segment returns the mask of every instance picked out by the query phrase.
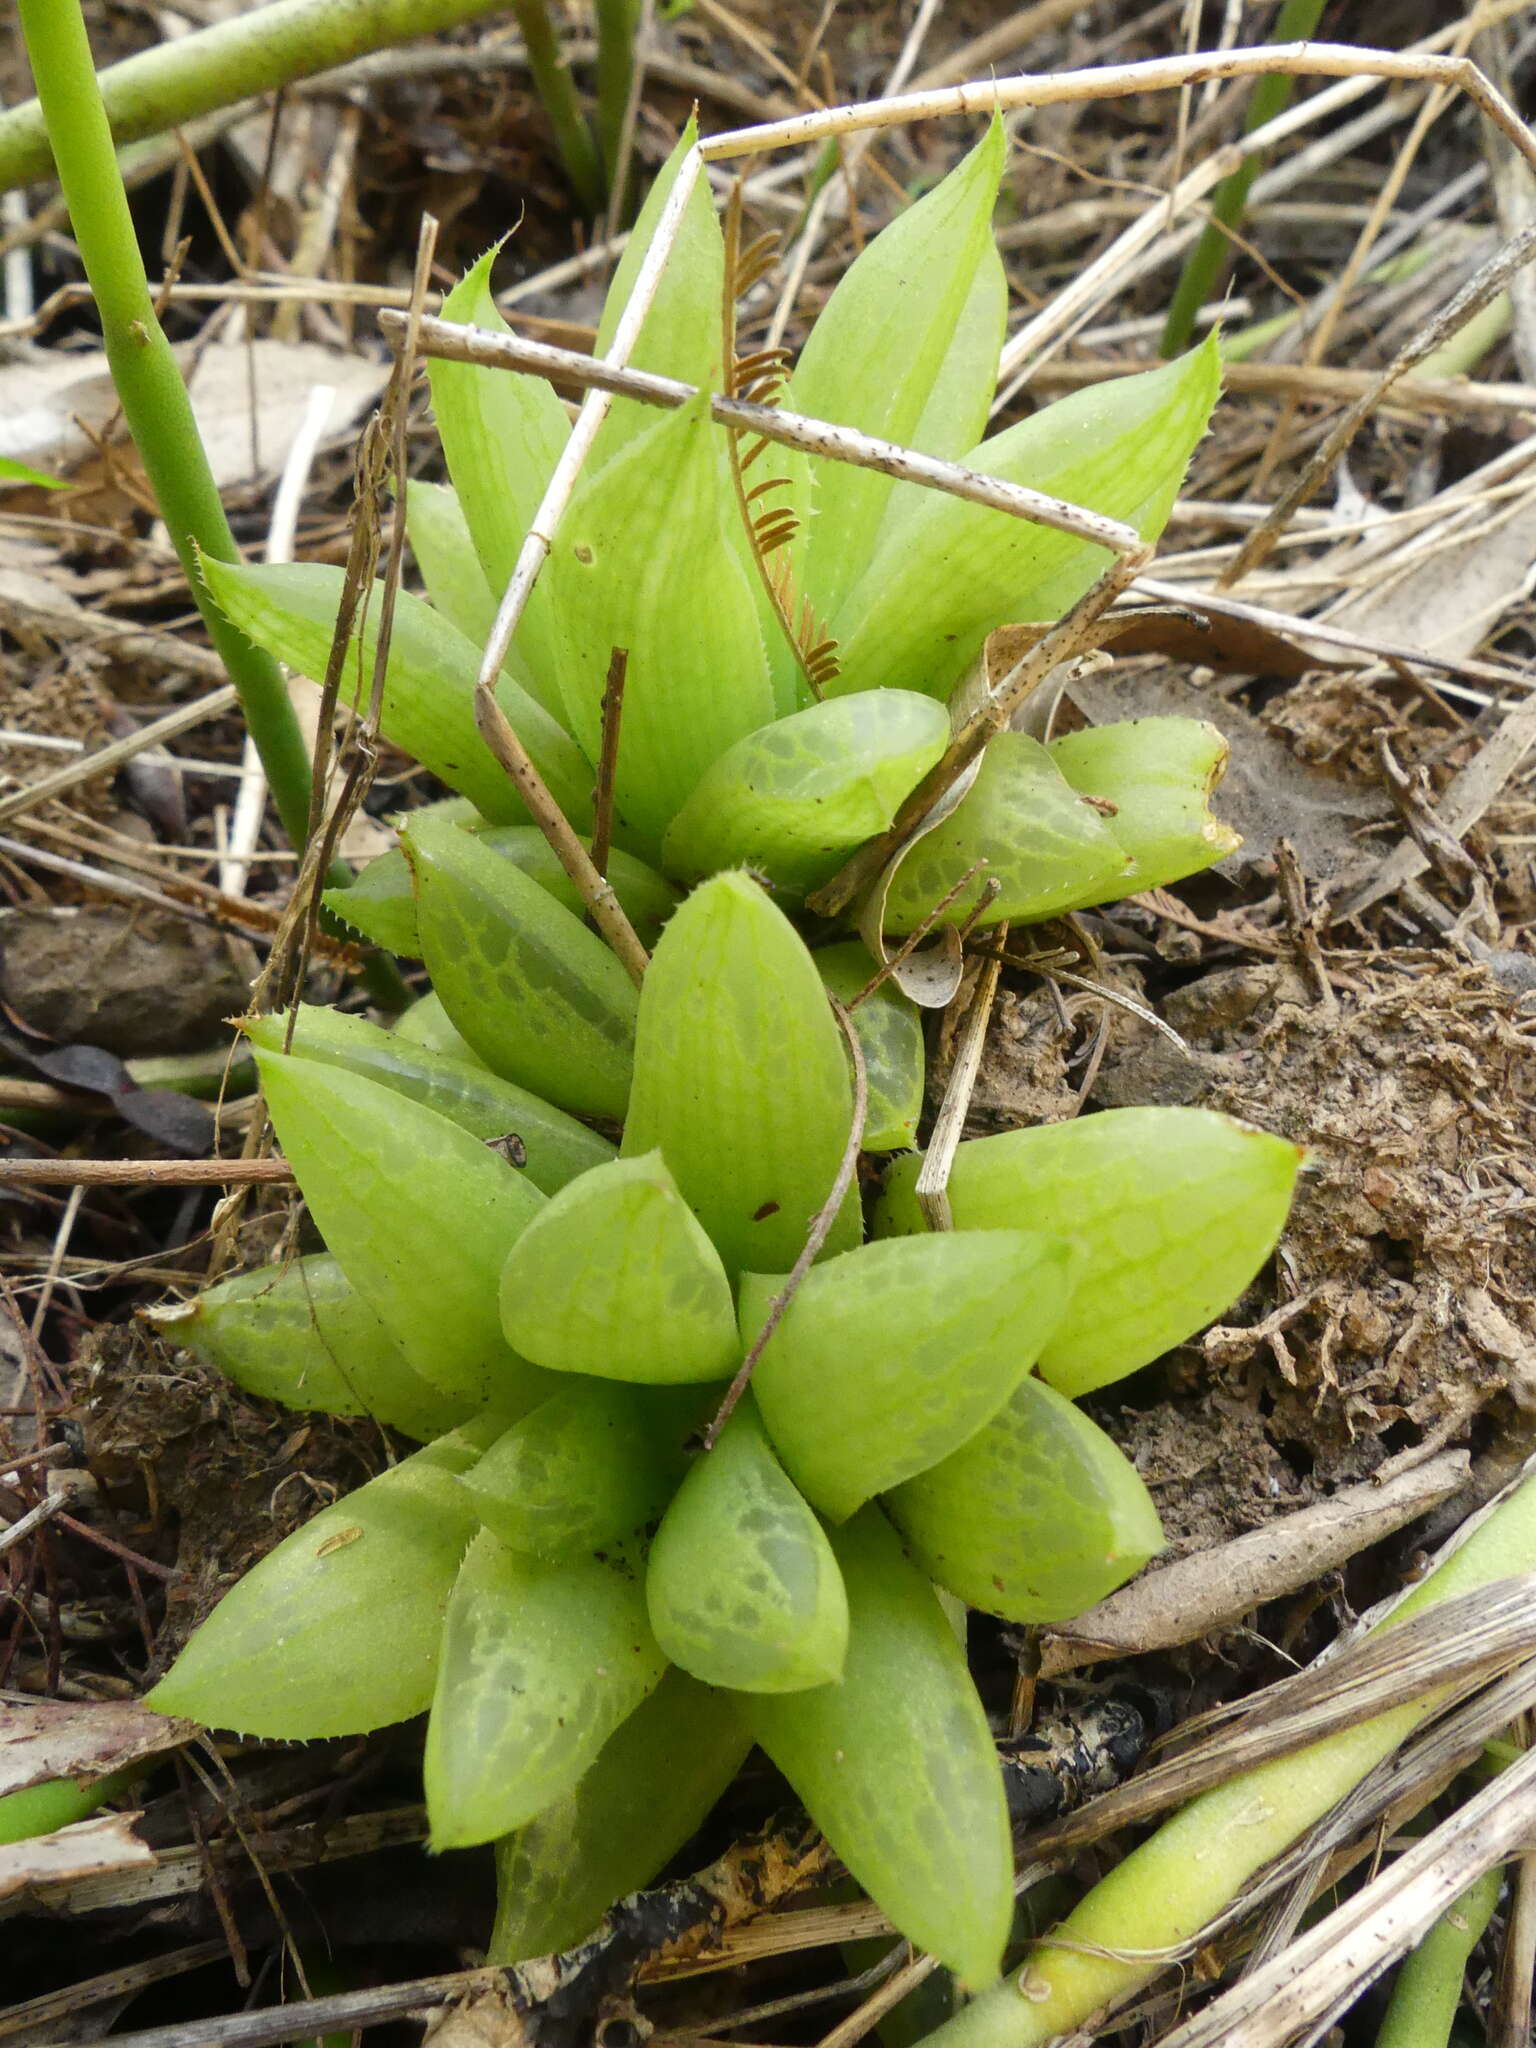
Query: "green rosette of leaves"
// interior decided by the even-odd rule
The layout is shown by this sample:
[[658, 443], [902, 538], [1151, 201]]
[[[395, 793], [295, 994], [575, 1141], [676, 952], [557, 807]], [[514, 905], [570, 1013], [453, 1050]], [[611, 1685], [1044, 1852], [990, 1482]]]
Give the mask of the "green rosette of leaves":
[[[707, 394], [720, 383], [724, 244], [701, 182], [636, 358], [699, 389], [671, 414], [620, 401], [592, 451], [497, 686], [499, 702], [576, 834], [612, 799], [609, 880], [650, 955], [639, 984], [604, 943], [480, 737], [473, 702], [481, 641], [569, 428], [547, 384], [463, 363], [431, 368], [449, 485], [410, 488], [406, 513], [427, 597], [401, 593], [382, 683], [381, 731], [458, 795], [405, 821], [399, 847], [330, 901], [355, 931], [425, 962], [432, 989], [396, 1028], [311, 1007], [250, 1026], [270, 1115], [323, 1251], [223, 1283], [163, 1319], [163, 1332], [261, 1398], [374, 1419], [425, 1444], [289, 1537], [225, 1597], [151, 1695], [154, 1706], [247, 1734], [299, 1741], [425, 1716], [424, 1777], [434, 1847], [495, 1842], [502, 1889], [494, 1953], [513, 1960], [574, 1942], [684, 1844], [757, 1740], [893, 1924], [974, 1989], [998, 1976], [1011, 1917], [1012, 1875], [1003, 1789], [986, 1717], [940, 1593], [1025, 1623], [1093, 1604], [1158, 1549], [1157, 1521], [1136, 1473], [1073, 1399], [1182, 1341], [1232, 1302], [1274, 1247], [1295, 1179], [1297, 1148], [1200, 1111], [1122, 1112], [961, 1145], [949, 1185], [955, 1229], [928, 1233], [904, 1156], [865, 1208], [882, 1153], [914, 1142], [925, 1098], [922, 1018], [843, 929], [808, 920], [801, 901], [908, 808], [951, 744], [949, 700], [993, 627], [1054, 618], [1100, 575], [1102, 549], [866, 470], [773, 455], [786, 572], [771, 601]], [[1215, 344], [986, 438], [1005, 293], [990, 225], [1005, 143], [995, 122], [956, 171], [870, 243], [827, 304], [787, 388], [788, 406], [993, 471], [1158, 533], [1217, 394]], [[1207, 810], [1221, 745], [1202, 724], [1153, 720], [1055, 740], [994, 739], [969, 792], [885, 879], [888, 931], [913, 930], [975, 861], [1001, 883], [992, 917], [1043, 918], [1196, 872], [1231, 845]], [[335, 571], [209, 565], [209, 588], [241, 629], [300, 671], [324, 673], [342, 592]], [[610, 338], [681, 157], [664, 169], [615, 280], [598, 339]], [[370, 593], [346, 656], [346, 696], [371, 701], [380, 593]], [[448, 300], [448, 316], [496, 326], [487, 257]], [[805, 607], [842, 645], [810, 688]], [[615, 750], [603, 697], [615, 646], [628, 656]]]
[[[904, 1931], [977, 1987], [999, 1969], [1012, 1888], [1001, 1785], [984, 1714], [935, 1586], [1014, 1619], [1054, 1618], [1103, 1596], [1159, 1548], [1157, 1521], [1134, 1470], [1058, 1388], [1081, 1362], [1104, 1301], [1153, 1303], [1138, 1334], [1119, 1311], [1118, 1356], [1130, 1363], [1170, 1326], [1209, 1312], [1212, 1281], [1176, 1250], [1187, 1215], [1226, 1213], [1233, 1247], [1219, 1284], [1237, 1288], [1282, 1218], [1295, 1149], [1198, 1112], [1152, 1111], [1128, 1126], [1107, 1116], [1020, 1137], [1046, 1143], [1022, 1168], [965, 1147], [953, 1178], [959, 1229], [904, 1235], [907, 1167], [898, 1161], [877, 1218], [887, 1235], [863, 1245], [858, 1204], [834, 1201], [854, 1111], [852, 1055], [812, 953], [759, 883], [733, 872], [703, 883], [666, 925], [638, 998], [623, 1146], [541, 1191], [508, 1155], [462, 1122], [422, 1098], [422, 1062], [395, 1072], [370, 1028], [301, 1012], [288, 1038], [276, 1019], [253, 1027], [276, 1128], [329, 1249], [274, 1274], [225, 1283], [166, 1327], [248, 1387], [295, 1405], [377, 1414], [404, 1427], [462, 1424], [289, 1538], [215, 1610], [152, 1697], [156, 1705], [253, 1734], [347, 1734], [427, 1711], [425, 1783], [435, 1846], [497, 1840], [508, 1885], [500, 1938], [507, 1953], [577, 1936], [622, 1891], [644, 1881], [701, 1815], [755, 1733], [827, 1832], [836, 1852]], [[616, 1781], [669, 1751], [681, 1726], [697, 1733], [696, 1768], [618, 1795]], [[399, 1658], [367, 1619], [410, 1577]], [[753, 1385], [706, 1450], [729, 1381], [755, 1346]], [[1110, 1221], [1113, 1160], [1130, 1163], [1147, 1192]], [[791, 1285], [786, 1273], [816, 1228], [827, 1226], [823, 1257]], [[452, 1285], [422, 1287], [423, 1258]], [[482, 994], [486, 1043], [498, 998]]]
[[[745, 866], [791, 903], [820, 887], [866, 841], [885, 830], [948, 744], [943, 702], [972, 668], [988, 633], [1007, 620], [1050, 621], [1085, 591], [1109, 560], [1093, 543], [866, 469], [775, 448], [750, 501], [774, 519], [782, 551], [763, 559], [741, 516], [726, 439], [709, 419], [707, 392], [719, 384], [725, 259], [720, 227], [702, 184], [692, 197], [634, 360], [698, 387], [699, 397], [669, 413], [620, 398], [597, 440], [523, 616], [498, 691], [500, 705], [575, 829], [590, 831], [610, 658], [621, 647], [627, 660], [612, 779], [615, 892], [648, 946], [675, 901], [668, 888]], [[1215, 402], [1220, 374], [1214, 338], [1182, 360], [1078, 393], [985, 440], [1007, 297], [990, 223], [1006, 146], [997, 121], [953, 173], [870, 242], [829, 299], [784, 389], [784, 406], [1047, 492], [1157, 537]], [[399, 594], [380, 707], [380, 730], [469, 801], [460, 819], [579, 916], [583, 911], [480, 736], [472, 707], [478, 650], [569, 429], [561, 403], [540, 378], [436, 360], [429, 373], [450, 484], [410, 486], [407, 524], [428, 597]], [[887, 930], [910, 932], [978, 860], [987, 870], [944, 914], [960, 924], [993, 879], [990, 919], [1041, 919], [1196, 872], [1236, 844], [1205, 806], [1219, 768], [1199, 721], [1149, 720], [1042, 746], [1003, 732], [957, 813], [915, 847], [891, 882]], [[293, 668], [323, 673], [341, 599], [342, 572], [323, 565], [208, 565], [209, 590], [237, 626]], [[398, 858], [327, 897], [335, 914], [385, 948], [424, 958], [423, 909]], [[598, 341], [610, 338], [686, 147], [686, 137], [658, 180], [609, 293]], [[362, 707], [371, 699], [381, 595], [367, 592], [344, 668], [344, 695]], [[504, 330], [491, 290], [491, 251], [448, 297], [444, 317]], [[619, 1115], [623, 1087], [611, 1080], [567, 1103], [537, 1068], [531, 1085], [564, 1106]], [[838, 649], [812, 700], [807, 634]], [[521, 829], [498, 841], [485, 824]]]

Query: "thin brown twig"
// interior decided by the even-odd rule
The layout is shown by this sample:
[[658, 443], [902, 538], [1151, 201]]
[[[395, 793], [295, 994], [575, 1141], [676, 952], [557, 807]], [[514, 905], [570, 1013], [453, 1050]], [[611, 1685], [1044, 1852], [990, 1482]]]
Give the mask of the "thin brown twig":
[[833, 878], [806, 898], [810, 909], [834, 917], [878, 877], [927, 814], [981, 754], [992, 737], [1006, 726], [1012, 714], [1055, 666], [1080, 652], [1094, 624], [1151, 559], [1152, 549], [1139, 544], [1110, 565], [1084, 596], [1015, 664], [953, 738], [941, 759], [905, 798], [889, 828], [856, 851]]
[[[745, 430], [779, 444], [925, 486], [1068, 533], [1121, 555], [1142, 549], [1135, 528], [1049, 495], [837, 425], [716, 393], [710, 400], [710, 417], [722, 427]], [[676, 411], [698, 395], [697, 387], [677, 379], [611, 366], [600, 359], [508, 334], [500, 334], [435, 319], [421, 321], [420, 352], [429, 357], [533, 374]], [[404, 316], [387, 309], [378, 317], [388, 339], [396, 341]]]
[[[915, 1185], [916, 1196], [929, 1231], [953, 1231], [954, 1220], [946, 1189], [976, 1081], [1001, 972], [1001, 951], [982, 961], [944, 1093], [942, 1104]], [[1008, 927], [1006, 921], [997, 928], [999, 949], [1006, 945]]]
[[868, 1106], [868, 1076], [862, 1048], [846, 1008], [829, 994], [828, 999], [848, 1046], [853, 1071], [854, 1099], [848, 1139], [828, 1196], [812, 1222], [804, 1246], [783, 1285], [770, 1304], [765, 1320], [731, 1383], [719, 1409], [702, 1436], [705, 1452], [711, 1450], [747, 1388], [757, 1364], [824, 1243], [852, 1186], [864, 1132]]
[[1324, 437], [1300, 473], [1271, 508], [1263, 522], [1250, 533], [1219, 579], [1222, 588], [1232, 585], [1266, 559], [1293, 512], [1306, 503], [1323, 484], [1365, 420], [1398, 380], [1495, 298], [1513, 274], [1536, 254], [1536, 221], [1532, 222], [1485, 263], [1439, 314], [1404, 345]]
[[596, 872], [606, 880], [612, 837], [616, 775], [624, 694], [629, 656], [628, 649], [616, 646], [612, 649], [602, 702], [602, 725], [597, 777], [594, 795], [594, 819], [591, 846], [591, 860]]
[[[898, 948], [874, 973], [866, 983], [845, 1006], [850, 1015], [907, 961], [934, 929], [945, 912], [987, 863], [984, 855], [972, 863], [915, 927]], [[983, 900], [988, 900], [985, 885], [982, 894]]]
[[187, 1186], [256, 1183], [290, 1184], [295, 1177], [286, 1159], [190, 1160], [101, 1160], [79, 1159], [0, 1160], [0, 1181], [30, 1186], [131, 1186], [144, 1185]]

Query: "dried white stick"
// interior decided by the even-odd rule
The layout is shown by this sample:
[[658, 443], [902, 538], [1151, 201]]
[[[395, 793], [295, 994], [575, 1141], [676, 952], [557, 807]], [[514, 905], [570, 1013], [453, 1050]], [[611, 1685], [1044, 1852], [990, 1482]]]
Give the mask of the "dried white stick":
[[[265, 556], [268, 564], [291, 562], [301, 504], [311, 469], [332, 412], [336, 392], [330, 385], [313, 386], [306, 410], [287, 457], [274, 500]], [[219, 888], [234, 899], [244, 895], [266, 805], [267, 781], [255, 743], [247, 737], [243, 752], [241, 778], [225, 851], [219, 865]], [[312, 753], [319, 706], [312, 683], [297, 691], [291, 679], [288, 687]]]
[[[709, 408], [714, 422], [822, 457], [872, 469], [1068, 533], [1123, 556], [1142, 546], [1138, 533], [1128, 525], [1050, 495], [839, 426], [775, 408], [715, 395]], [[526, 339], [424, 317], [419, 324], [418, 348], [421, 355], [537, 374], [674, 410], [698, 396], [696, 386], [655, 374], [611, 367], [610, 362]], [[404, 316], [386, 309], [378, 317], [387, 336], [393, 340], [404, 334]]]
[[953, 1231], [954, 1221], [947, 1191], [949, 1178], [977, 1078], [1000, 977], [1008, 927], [1004, 923], [994, 934], [996, 950], [983, 958], [962, 1029], [942, 1104], [914, 1189], [929, 1231]]
[[1211, 53], [1196, 53], [1049, 75], [1024, 75], [818, 110], [778, 121], [725, 132], [702, 141], [699, 147], [710, 162], [806, 143], [843, 133], [900, 125], [911, 121], [1132, 95], [1218, 79], [1285, 73], [1300, 77], [1395, 78], [1445, 85], [1464, 92], [1532, 165], [1536, 167], [1536, 141], [1516, 111], [1470, 60], [1421, 52], [1398, 52], [1313, 41]]
[[130, 735], [83, 754], [48, 775], [0, 797], [0, 824], [86, 782], [120, 767], [126, 760], [234, 707], [238, 700], [234, 686], [226, 684], [186, 705], [179, 706]]

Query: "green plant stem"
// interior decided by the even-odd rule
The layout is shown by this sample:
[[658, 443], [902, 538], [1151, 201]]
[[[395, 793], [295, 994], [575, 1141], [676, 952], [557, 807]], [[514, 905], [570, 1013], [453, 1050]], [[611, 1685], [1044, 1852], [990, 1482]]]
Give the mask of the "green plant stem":
[[634, 70], [634, 49], [640, 14], [639, 0], [595, 0], [598, 49], [596, 64], [597, 132], [605, 174], [610, 183], [617, 173], [619, 150]]
[[1461, 2000], [1464, 1973], [1470, 1954], [1489, 1923], [1500, 1894], [1504, 1871], [1497, 1865], [1485, 1873], [1452, 1903], [1398, 1968], [1386, 2016], [1376, 2038], [1376, 2048], [1446, 2048]]
[[[1197, 314], [1211, 297], [1227, 264], [1232, 246], [1230, 231], [1237, 228], [1243, 217], [1249, 192], [1261, 160], [1253, 154], [1216, 189], [1207, 224], [1186, 261], [1174, 293], [1161, 342], [1161, 353], [1170, 359], [1188, 347]], [[1290, 101], [1295, 80], [1279, 72], [1261, 77], [1252, 90], [1245, 121], [1245, 132], [1251, 132], [1278, 116]], [[1286, 0], [1267, 40], [1278, 44], [1302, 41], [1310, 37], [1321, 15], [1324, 0]]]
[[0, 1797], [0, 1844], [9, 1844], [48, 1834], [87, 1818], [102, 1805], [122, 1793], [132, 1781], [133, 1773], [127, 1770], [87, 1783], [66, 1779], [53, 1779]]
[[564, 168], [578, 201], [589, 215], [595, 215], [602, 206], [603, 176], [592, 134], [580, 104], [568, 69], [560, 57], [558, 41], [544, 0], [512, 0], [512, 8], [524, 41], [535, 88], [551, 124]]
[[[1442, 1703], [1442, 1689], [1248, 1772], [1192, 1800], [1096, 1885], [1049, 1939], [1030, 1949], [1023, 1962], [929, 2038], [929, 2048], [1041, 2048], [1149, 1982], [1176, 1951], [1240, 1896], [1256, 1872], [1284, 1851], [1405, 1740]], [[1434, 1604], [1536, 1568], [1536, 1476], [1528, 1476], [1460, 1548], [1379, 1626], [1391, 1627]]]
[[[151, 49], [104, 70], [100, 87], [117, 145], [154, 136], [221, 107], [315, 75], [392, 44], [428, 36], [500, 10], [505, 0], [275, 0], [275, 4], [237, 12], [214, 26]], [[44, 106], [32, 99], [0, 115], [0, 190], [46, 178], [52, 171]]]
[[297, 848], [307, 837], [311, 763], [281, 675], [273, 659], [250, 645], [215, 609], [198, 572], [198, 551], [233, 562], [238, 556], [175, 358], [156, 316], [96, 76], [79, 0], [19, 0], [20, 19], [74, 235], [101, 320], [105, 350], [124, 415], [155, 498], [215, 646], [235, 686], [285, 829]]

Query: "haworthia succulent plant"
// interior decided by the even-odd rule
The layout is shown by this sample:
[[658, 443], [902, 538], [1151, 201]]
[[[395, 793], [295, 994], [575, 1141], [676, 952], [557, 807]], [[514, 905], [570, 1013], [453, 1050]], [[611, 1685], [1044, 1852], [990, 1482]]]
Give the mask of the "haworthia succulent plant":
[[403, 837], [415, 880], [421, 945], [435, 986], [455, 1026], [492, 1070], [570, 1111], [621, 1118], [629, 1091], [636, 996], [623, 966], [598, 937], [521, 870], [448, 820], [408, 825]]
[[1220, 731], [1204, 721], [1168, 716], [1118, 722], [1074, 733], [1053, 742], [1049, 750], [1056, 767], [1075, 790], [1113, 808], [1105, 816], [1106, 829], [1135, 863], [1126, 884], [1135, 891], [1164, 886], [1212, 865], [1241, 847], [1241, 836], [1211, 813], [1210, 798], [1226, 767], [1229, 749]]
[[[493, 600], [500, 601], [548, 481], [569, 437], [569, 423], [559, 398], [544, 379], [434, 358], [427, 364], [432, 399], [442, 445], [459, 504]], [[542, 578], [533, 589], [516, 637], [513, 661], [527, 686], [549, 710], [557, 710], [551, 593]], [[490, 274], [497, 250], [491, 249], [472, 268], [444, 301], [441, 317], [496, 332], [508, 331], [491, 293]]]
[[489, 640], [498, 601], [478, 557], [463, 508], [453, 488], [412, 478], [406, 489], [407, 534], [433, 609], [478, 648]]
[[945, 750], [949, 734], [948, 716], [935, 702], [908, 691], [873, 691], [809, 706], [738, 741], [712, 763], [668, 827], [661, 856], [670, 874], [691, 881], [733, 866], [747, 867], [790, 895], [802, 895], [830, 877], [847, 855], [890, 823], [902, 800]]
[[[1072, 1303], [1040, 1353], [1039, 1371], [1052, 1386], [1073, 1397], [1123, 1377], [1193, 1334], [1233, 1302], [1271, 1253], [1285, 1221], [1302, 1155], [1300, 1147], [1217, 1113], [1189, 1107], [1111, 1110], [1070, 1122], [961, 1142], [952, 1165], [947, 1191], [957, 1227], [968, 1230], [1016, 1228], [1063, 1232], [1077, 1241], [1082, 1259]], [[921, 1160], [913, 1156], [894, 1162], [874, 1225], [881, 1236], [926, 1228], [913, 1188]]]
[[750, 1398], [740, 1404], [711, 1450], [698, 1457], [667, 1510], [650, 1551], [646, 1577], [648, 1609], [658, 1642], [673, 1662], [705, 1682], [749, 1692], [787, 1692], [833, 1683], [842, 1676], [849, 1626], [847, 1597], [833, 1552], [819, 1521], [778, 1463]]
[[[831, 623], [841, 643], [839, 691], [883, 687], [908, 687], [946, 698], [1000, 622], [1052, 621], [1070, 607], [1109, 563], [1105, 550], [1065, 534], [911, 485], [897, 485], [876, 552]], [[1160, 533], [1218, 396], [1220, 367], [1215, 338], [1176, 362], [1079, 391], [980, 444], [962, 458], [973, 468], [1124, 520], [1150, 540]]]
[[[634, 368], [655, 371], [706, 389], [720, 388], [724, 247], [720, 227], [706, 177], [700, 177], [687, 203], [684, 218], [629, 362]], [[697, 123], [689, 118], [669, 158], [658, 173], [627, 242], [606, 297], [594, 346], [598, 356], [607, 353], [685, 156], [697, 139]], [[654, 409], [621, 398], [614, 404], [593, 451], [593, 461], [601, 467], [656, 420]]]
[[[955, 457], [972, 444], [993, 390], [1007, 304], [990, 224], [1007, 147], [1001, 120], [995, 117], [983, 138], [942, 182], [893, 221], [850, 266], [813, 326], [784, 394], [786, 408], [940, 455]], [[893, 484], [886, 475], [844, 464], [821, 463], [813, 471], [814, 518], [804, 551], [804, 587], [819, 612], [831, 614], [854, 584], [870, 554]]]
[[1115, 839], [1102, 815], [1067, 783], [1046, 748], [1026, 734], [1004, 731], [990, 742], [974, 784], [949, 816], [912, 845], [897, 868], [886, 897], [883, 922], [889, 933], [904, 934], [922, 924], [969, 873], [975, 875], [942, 912], [940, 922], [958, 926], [972, 915], [989, 881], [1001, 886], [988, 911], [989, 920], [1036, 921], [1121, 892], [1127, 881], [1136, 886], [1130, 855]]
[[[703, 393], [685, 408], [654, 417], [602, 468], [584, 478], [558, 530], [547, 573], [560, 629], [559, 679], [569, 727], [593, 760], [600, 752], [605, 689], [614, 648], [628, 651], [614, 783], [616, 813], [640, 853], [654, 853], [672, 817], [718, 754], [774, 717], [774, 700], [754, 589], [725, 526], [724, 454]], [[656, 517], [636, 519], [636, 505], [659, 507]]]
[[611, 1904], [652, 1880], [693, 1835], [734, 1778], [752, 1743], [745, 1697], [708, 1687], [674, 1668], [610, 1738], [576, 1787], [497, 1844], [498, 1909], [488, 1953], [491, 1963], [507, 1963], [559, 1952], [587, 1938]]
[[223, 1281], [186, 1303], [152, 1312], [152, 1321], [171, 1342], [185, 1347], [249, 1393], [298, 1409], [342, 1415], [369, 1415], [422, 1442], [440, 1435], [465, 1420], [473, 1405], [440, 1392], [409, 1367], [386, 1327], [329, 1255], [312, 1254], [273, 1268], [258, 1268]]
[[[323, 1511], [270, 1552], [227, 1593], [147, 1699], [156, 1710], [271, 1739], [311, 1739], [365, 1732], [422, 1713], [432, 1697], [447, 1599], [476, 1526], [475, 1510], [454, 1477], [479, 1454], [472, 1439], [449, 1437], [428, 1447]], [[389, 1627], [379, 1627], [380, 1612], [388, 1611]]]
[[495, 1074], [478, 1062], [433, 1051], [357, 1016], [306, 1003], [289, 1016], [276, 1014], [247, 1023], [246, 1033], [256, 1046], [363, 1075], [438, 1113], [482, 1141], [515, 1138], [519, 1143], [520, 1170], [541, 1193], [554, 1194], [577, 1176], [616, 1157], [612, 1143], [551, 1104]]
[[931, 1952], [974, 1989], [997, 1976], [1012, 1916], [1013, 1870], [1007, 1810], [990, 1729], [954, 1632], [923, 1574], [904, 1558], [897, 1538], [876, 1507], [870, 1507], [831, 1538], [850, 1601], [850, 1638], [842, 1684], [756, 1699], [751, 1718], [759, 1741], [796, 1790], [848, 1869], [914, 1943]]
[[484, 1529], [470, 1547], [449, 1599], [423, 1767], [432, 1843], [436, 1849], [472, 1846], [519, 1828], [573, 1789], [610, 1736], [658, 1683], [666, 1666], [646, 1619], [643, 1587], [635, 1564], [623, 1554], [551, 1562], [514, 1551]]
[[[525, 808], [477, 730], [472, 703], [480, 651], [421, 600], [403, 592], [397, 594], [379, 725], [385, 737], [471, 800], [490, 820], [510, 824], [527, 819]], [[342, 569], [322, 564], [242, 565], [206, 560], [204, 578], [221, 611], [248, 637], [302, 674], [324, 678], [345, 580]], [[579, 828], [591, 823], [592, 770], [564, 727], [517, 684], [504, 676], [497, 698], [560, 805]], [[369, 708], [380, 608], [379, 592], [374, 590], [348, 656], [342, 695], [364, 713]]]
[[582, 1175], [549, 1203], [509, 1255], [500, 1283], [502, 1322], [509, 1341], [537, 1363], [556, 1371], [655, 1385], [707, 1381], [728, 1375], [739, 1355], [730, 1283], [719, 1256], [683, 1198], [659, 1151], [616, 1160]]
[[[863, 1139], [864, 1149], [871, 1151], [899, 1150], [914, 1144], [924, 1098], [925, 1059], [921, 1011], [890, 979], [885, 980], [849, 1013], [864, 1057], [868, 1091], [868, 1106]], [[828, 991], [846, 1005], [862, 994], [876, 971], [875, 964], [862, 942], [854, 941], [817, 949], [812, 958]]]
[[1085, 1610], [1123, 1583], [1163, 1547], [1162, 1529], [1146, 1487], [1128, 1459], [1090, 1417], [1032, 1374], [1023, 1379], [1003, 1408], [959, 1450], [894, 1491], [886, 1503], [914, 1558], [934, 1579], [974, 1607], [1022, 1624], [1060, 1621]]
[[486, 1527], [513, 1549], [555, 1561], [592, 1553], [621, 1538], [632, 1538], [665, 1504], [686, 1468], [680, 1445], [693, 1411], [647, 1400], [629, 1387], [603, 1381], [571, 1380], [495, 1441], [464, 1482]]
[[[377, 857], [348, 885], [326, 890], [324, 906], [373, 942], [397, 954], [420, 958], [420, 938], [409, 864], [402, 849], [396, 848]], [[586, 915], [583, 899], [542, 832], [534, 826], [491, 826], [460, 799], [442, 805], [421, 807], [412, 818], [449, 817], [535, 880], [554, 900], [579, 917]], [[605, 875], [643, 945], [652, 945], [680, 895], [660, 874], [620, 848], [609, 848]]]
[[[811, 956], [785, 916], [747, 876], [734, 873], [716, 877], [694, 892], [668, 925], [652, 959], [641, 996], [632, 1097], [621, 1150], [627, 1157], [658, 1149], [731, 1273], [747, 1266], [779, 1271], [792, 1265], [804, 1247], [811, 1223], [828, 1198], [849, 1137], [853, 1097], [847, 1054]], [[846, 1204], [828, 1239], [827, 1251], [843, 1250], [859, 1240], [857, 1198]]]
[[[963, 1229], [865, 1246], [816, 1267], [800, 1284], [758, 1361], [753, 1384], [765, 1426], [791, 1477], [817, 1508], [839, 1522], [869, 1499], [947, 1457], [996, 1413], [1046, 1344], [1066, 1309], [1072, 1285], [1072, 1247], [1057, 1237]], [[740, 1300], [744, 1338], [760, 1330], [779, 1283], [756, 1273], [743, 1278]]]
[[509, 1349], [501, 1335], [495, 1291], [506, 1252], [545, 1200], [515, 1169], [447, 1118], [362, 1075], [291, 1056], [258, 1050], [257, 1059], [269, 1113], [312, 1214], [347, 1277], [387, 1327], [413, 1370], [451, 1398], [526, 1407], [544, 1390], [544, 1378]]

